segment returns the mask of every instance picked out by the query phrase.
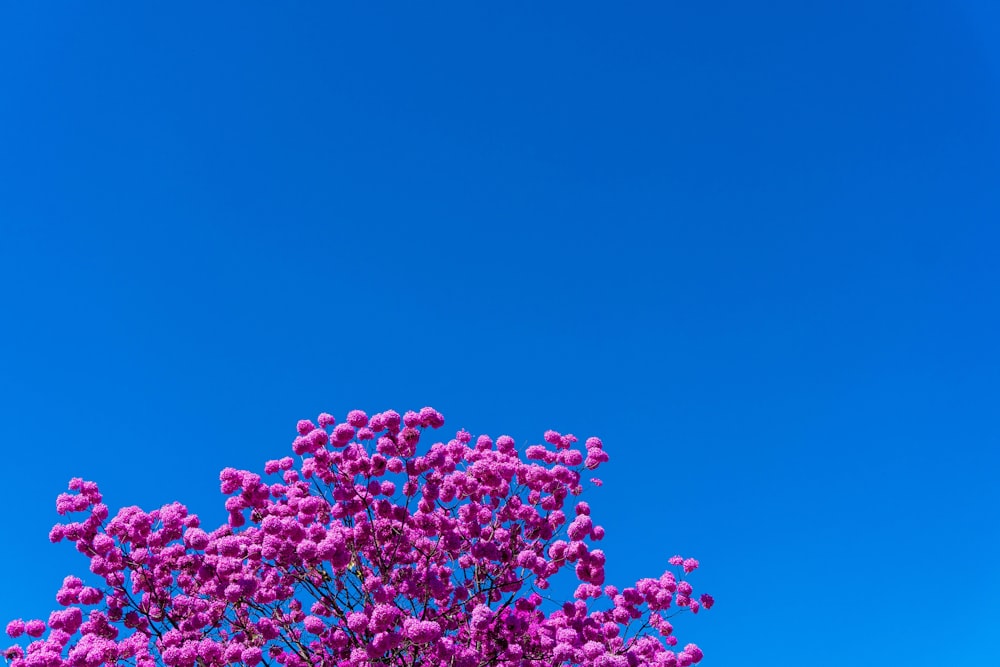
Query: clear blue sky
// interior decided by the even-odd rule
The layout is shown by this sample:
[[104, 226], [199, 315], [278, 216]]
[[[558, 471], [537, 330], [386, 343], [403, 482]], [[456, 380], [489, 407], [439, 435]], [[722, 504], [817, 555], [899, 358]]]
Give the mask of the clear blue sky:
[[592, 505], [608, 533], [609, 579], [622, 583], [658, 573], [675, 552], [702, 560], [695, 582], [718, 598], [716, 609], [680, 624], [683, 637], [703, 644], [709, 665], [996, 665], [1000, 590], [999, 492], [1000, 310], [1000, 8], [988, 1], [561, 3], [5, 3], [0, 10], [0, 351], [0, 436], [5, 468], [6, 525], [0, 533], [0, 617], [47, 615], [64, 574], [86, 574], [86, 561], [68, 546], [47, 544], [56, 495], [73, 475], [99, 480], [111, 507], [182, 500], [211, 521], [223, 520], [217, 473], [224, 465], [254, 469], [288, 450], [296, 420], [327, 411], [439, 408], [454, 428], [538, 442], [545, 428], [603, 437], [612, 458]]

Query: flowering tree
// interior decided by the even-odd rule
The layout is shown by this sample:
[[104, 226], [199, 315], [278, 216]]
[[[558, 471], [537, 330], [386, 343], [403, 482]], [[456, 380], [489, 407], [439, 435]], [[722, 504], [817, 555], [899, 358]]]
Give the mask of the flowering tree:
[[[56, 503], [59, 514], [86, 513], [84, 520], [54, 526], [51, 541], [69, 540], [90, 559], [90, 571], [104, 583], [88, 587], [76, 576], [67, 577], [55, 598], [63, 608], [43, 620], [13, 620], [6, 628], [12, 638], [26, 634], [35, 641], [5, 650], [10, 667], [95, 667], [106, 664], [218, 667], [229, 664], [305, 667], [388, 665], [432, 667], [687, 666], [703, 658], [694, 643], [678, 651], [668, 615], [713, 606], [708, 594], [695, 601], [691, 585], [682, 578], [699, 566], [695, 559], [670, 558], [676, 569], [621, 590], [605, 583], [605, 554], [591, 545], [604, 536], [585, 502], [576, 502], [571, 519], [564, 510], [569, 497], [582, 494], [582, 474], [609, 460], [599, 439], [589, 438], [581, 452], [574, 436], [547, 431], [544, 445], [527, 446], [523, 459], [509, 436], [477, 438], [459, 430], [454, 439], [419, 448], [425, 429], [444, 426], [440, 412], [426, 408], [401, 416], [393, 410], [372, 416], [353, 410], [340, 425], [328, 414], [299, 422], [292, 456], [266, 462], [264, 473], [281, 479], [267, 484], [259, 474], [227, 468], [220, 475], [229, 522], [207, 533], [181, 503], [173, 503], [151, 512], [128, 506], [111, 519], [96, 483], [74, 479]], [[579, 583], [572, 600], [560, 604], [545, 597], [551, 578], [572, 563]]]

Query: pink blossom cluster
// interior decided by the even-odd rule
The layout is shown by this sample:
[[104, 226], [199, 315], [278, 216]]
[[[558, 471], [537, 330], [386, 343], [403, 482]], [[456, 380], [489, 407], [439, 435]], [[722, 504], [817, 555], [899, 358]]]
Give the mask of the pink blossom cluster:
[[[62, 607], [43, 620], [13, 620], [6, 633], [34, 641], [4, 651], [10, 667], [96, 667], [105, 664], [217, 667], [234, 664], [298, 667], [359, 667], [367, 665], [581, 667], [687, 666], [701, 661], [702, 651], [692, 643], [678, 649], [669, 616], [713, 606], [711, 595], [696, 597], [685, 576], [698, 567], [697, 560], [676, 556], [668, 561], [678, 569], [622, 589], [604, 583], [606, 554], [592, 545], [605, 535], [586, 502], [568, 500], [583, 493], [582, 476], [608, 460], [601, 440], [592, 437], [578, 450], [576, 437], [547, 431], [543, 443], [527, 447], [522, 457], [510, 436], [474, 438], [463, 429], [451, 440], [420, 448], [425, 429], [444, 426], [439, 412], [426, 407], [418, 412], [349, 413], [341, 424], [328, 414], [298, 422], [292, 456], [266, 462], [263, 476], [227, 467], [220, 476], [229, 522], [208, 532], [183, 504], [173, 503], [151, 512], [128, 506], [111, 518], [96, 484], [75, 478], [56, 502], [59, 514], [85, 514], [83, 520], [54, 526], [50, 541], [70, 540], [88, 558], [96, 586], [68, 576], [55, 598]], [[560, 604], [546, 596], [552, 577], [570, 567], [578, 582], [573, 600]]]

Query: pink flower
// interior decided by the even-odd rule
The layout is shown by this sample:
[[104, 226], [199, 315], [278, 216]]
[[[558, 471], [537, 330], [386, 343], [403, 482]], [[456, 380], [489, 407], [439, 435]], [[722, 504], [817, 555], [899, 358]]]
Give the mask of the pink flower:
[[6, 627], [6, 633], [13, 638], [17, 638], [24, 634], [26, 623], [21, 619], [15, 619], [8, 623]]
[[401, 422], [401, 416], [394, 410], [385, 411], [381, 416], [384, 424], [384, 428], [393, 433], [398, 433]]
[[368, 618], [363, 612], [353, 612], [347, 615], [347, 623], [350, 630], [355, 633], [364, 631], [368, 626]]
[[376, 605], [371, 614], [369, 625], [369, 630], [375, 633], [386, 631], [394, 627], [397, 619], [401, 612], [398, 608], [393, 605], [384, 603]]
[[567, 536], [572, 540], [581, 540], [588, 535], [593, 527], [593, 523], [590, 517], [585, 514], [580, 514], [577, 518], [572, 521], [567, 529]]
[[24, 631], [31, 637], [40, 637], [45, 632], [46, 624], [42, 621], [37, 619], [33, 619], [24, 624]]
[[429, 407], [425, 407], [420, 410], [420, 417], [423, 426], [437, 429], [442, 427], [445, 422], [443, 415], [435, 409]]
[[472, 627], [478, 630], [483, 630], [488, 627], [492, 619], [492, 613], [489, 608], [484, 605], [478, 605], [473, 610], [471, 620]]
[[560, 458], [560, 459], [565, 465], [572, 466], [577, 466], [584, 462], [583, 454], [577, 450], [565, 450]]
[[691, 643], [684, 646], [684, 652], [690, 655], [694, 663], [700, 662], [703, 657], [703, 653], [697, 645]]
[[351, 410], [347, 416], [347, 423], [354, 427], [359, 428], [366, 427], [368, 424], [368, 417], [365, 412], [358, 410]]
[[336, 426], [330, 439], [339, 445], [341, 445], [350, 441], [355, 436], [355, 427], [349, 424], [344, 423]]
[[419, 621], [415, 619], [407, 619], [404, 625], [404, 632], [409, 639], [415, 643], [422, 644], [436, 641], [442, 636], [442, 630], [440, 625], [433, 621]]
[[318, 635], [323, 633], [326, 629], [326, 624], [322, 619], [316, 616], [311, 615], [304, 618], [303, 625], [307, 632]]
[[86, 605], [91, 605], [98, 604], [104, 596], [102, 592], [98, 589], [93, 587], [85, 587], [80, 589], [79, 598], [80, 603]]
[[257, 647], [252, 646], [244, 649], [241, 654], [241, 662], [249, 667], [253, 667], [261, 662], [263, 657], [262, 654], [261, 649]]

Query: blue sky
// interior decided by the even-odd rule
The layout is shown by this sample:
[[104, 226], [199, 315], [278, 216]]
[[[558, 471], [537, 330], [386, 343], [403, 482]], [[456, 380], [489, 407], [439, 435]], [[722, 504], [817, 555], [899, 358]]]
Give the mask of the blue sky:
[[840, 2], [558, 3], [285, 3], [6, 3], [0, 10], [0, 294], [0, 437], [6, 462], [6, 526], [0, 535], [0, 618], [47, 616], [63, 575], [86, 572], [86, 561], [68, 546], [47, 544], [56, 495], [73, 475], [99, 481], [112, 508], [182, 501], [214, 523], [224, 518], [216, 474], [224, 466], [255, 469], [288, 451], [296, 420], [327, 411], [439, 408], [452, 428], [537, 442], [546, 428], [602, 437], [612, 458], [590, 503], [608, 533], [609, 579], [623, 584], [660, 572], [675, 552], [702, 560], [694, 582], [718, 599], [713, 611], [679, 623], [681, 638], [700, 643], [711, 665], [994, 664], [1000, 591], [998, 378], [1000, 168], [1000, 13], [992, 2]]

